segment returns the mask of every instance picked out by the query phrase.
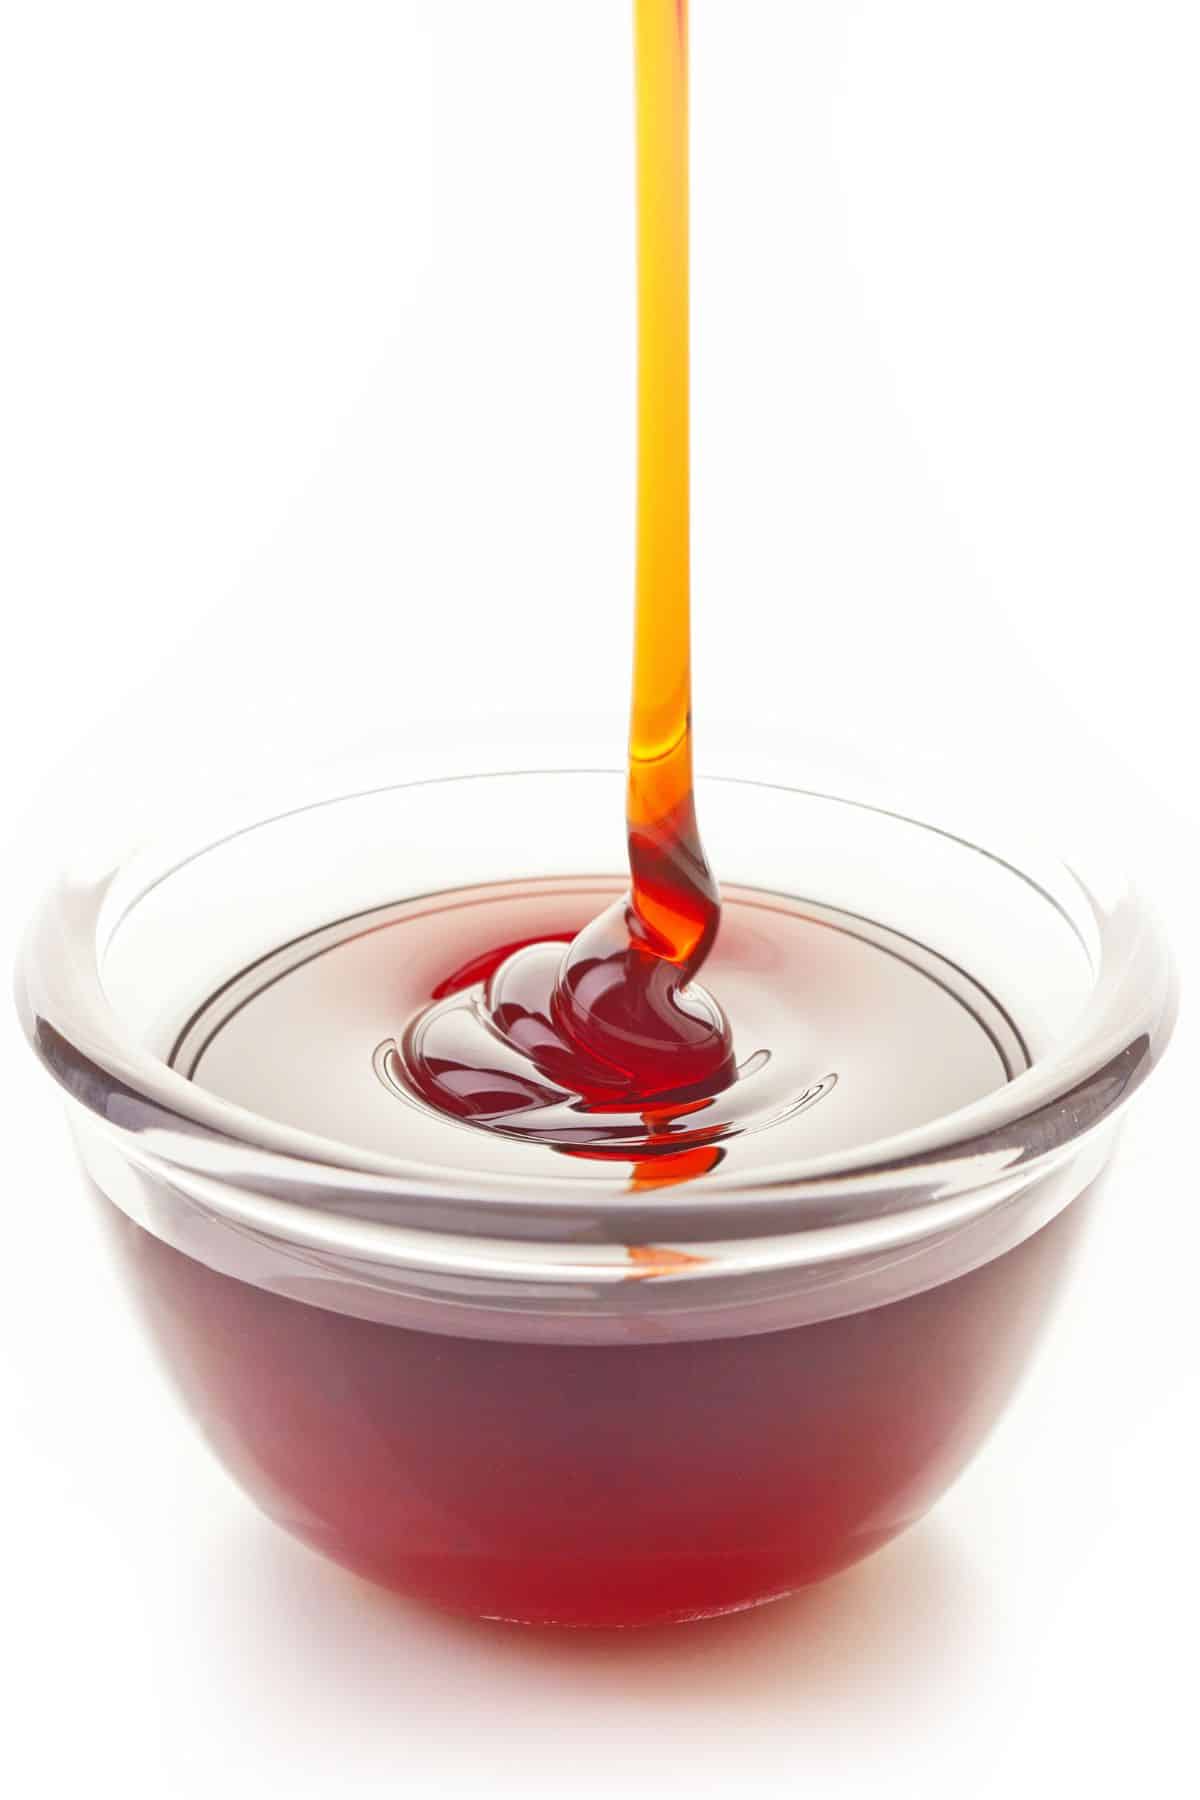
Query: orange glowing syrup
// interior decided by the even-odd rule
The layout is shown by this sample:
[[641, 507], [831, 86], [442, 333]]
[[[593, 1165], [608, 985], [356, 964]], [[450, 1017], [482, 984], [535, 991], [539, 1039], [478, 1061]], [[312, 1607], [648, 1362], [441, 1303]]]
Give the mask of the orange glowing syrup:
[[[628, 1114], [641, 1112], [643, 1150], [659, 1150], [681, 1109], [705, 1103], [736, 1080], [731, 1031], [717, 1002], [691, 983], [715, 941], [720, 918], [719, 894], [700, 841], [693, 792], [690, 647], [688, 50], [686, 0], [635, 0], [639, 359], [636, 596], [632, 711], [627, 782], [628, 893], [587, 925], [564, 950], [560, 943], [523, 945], [454, 989], [457, 997], [414, 1020], [403, 1041], [403, 1067], [414, 1091], [433, 1107], [485, 1126], [534, 1137], [564, 1104], [587, 1111], [596, 1121], [595, 1141], [576, 1146], [577, 1154], [604, 1154], [613, 1129], [629, 1155]], [[694, 1175], [710, 1165], [701, 1148], [679, 1172]]]
[[699, 840], [693, 796], [691, 695], [690, 560], [688, 57], [686, 0], [638, 0], [635, 8], [638, 217], [638, 487], [635, 636], [627, 804], [633, 933], [643, 936], [653, 951], [687, 975], [699, 968], [717, 930], [720, 901]]

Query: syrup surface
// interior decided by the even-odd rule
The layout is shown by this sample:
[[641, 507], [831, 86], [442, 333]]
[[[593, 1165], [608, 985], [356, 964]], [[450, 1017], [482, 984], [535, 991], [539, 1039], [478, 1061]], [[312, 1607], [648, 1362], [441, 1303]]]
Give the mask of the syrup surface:
[[991, 994], [957, 966], [909, 938], [853, 914], [751, 888], [727, 887], [722, 930], [709, 961], [738, 1045], [738, 1079], [716, 1094], [660, 1108], [595, 1101], [552, 1082], [519, 1113], [502, 1090], [489, 1131], [425, 1100], [409, 1085], [396, 1019], [431, 1019], [447, 1007], [458, 1022], [475, 1006], [479, 1033], [493, 1029], [479, 1000], [493, 971], [538, 944], [555, 956], [622, 890], [616, 876], [512, 882], [409, 899], [326, 925], [254, 961], [202, 1004], [179, 1035], [170, 1059], [181, 1072], [228, 1100], [300, 1129], [447, 1171], [614, 1178], [655, 1185], [722, 1169], [748, 1180], [806, 1157], [841, 1151], [943, 1116], [1005, 1084], [1031, 1060], [1019, 1030]]

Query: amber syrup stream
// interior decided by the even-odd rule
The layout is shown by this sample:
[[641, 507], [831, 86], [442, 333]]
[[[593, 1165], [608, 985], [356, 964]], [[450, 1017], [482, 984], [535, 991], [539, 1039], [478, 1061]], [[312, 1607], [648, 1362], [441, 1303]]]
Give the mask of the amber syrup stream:
[[402, 1041], [403, 1068], [424, 1101], [461, 1118], [536, 1132], [548, 1108], [571, 1102], [603, 1114], [641, 1108], [646, 1142], [653, 1147], [667, 1112], [712, 1099], [735, 1081], [731, 1030], [719, 1005], [692, 982], [717, 937], [720, 897], [699, 836], [693, 787], [690, 627], [688, 18], [686, 0], [635, 0], [638, 263], [638, 487], [634, 666], [626, 809], [630, 884], [627, 894], [586, 926], [570, 944], [528, 944], [466, 973], [450, 999], [413, 1022]]

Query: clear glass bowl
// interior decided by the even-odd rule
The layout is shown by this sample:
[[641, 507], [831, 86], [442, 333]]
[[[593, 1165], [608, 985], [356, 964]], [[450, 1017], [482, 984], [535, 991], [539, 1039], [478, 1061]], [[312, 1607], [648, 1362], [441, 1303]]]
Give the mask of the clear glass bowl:
[[1142, 901], [1098, 862], [1070, 869], [1007, 827], [986, 826], [956, 804], [884, 801], [858, 778], [815, 792], [788, 785], [787, 760], [761, 764], [758, 778], [705, 777], [698, 796], [708, 850], [724, 881], [788, 896], [886, 930], [968, 983], [1013, 1034], [1012, 1076], [968, 1104], [885, 1137], [775, 1162], [769, 1153], [662, 1190], [632, 1186], [620, 1164], [563, 1165], [547, 1150], [496, 1160], [492, 1142], [464, 1129], [431, 1147], [407, 1113], [395, 1147], [347, 1141], [227, 1100], [171, 1066], [191, 1019], [283, 946], [420, 895], [502, 881], [621, 871], [621, 773], [587, 770], [442, 776], [408, 762], [367, 786], [330, 786], [252, 806], [121, 859], [99, 876], [66, 875], [35, 918], [18, 969], [18, 1001], [30, 1043], [63, 1090], [82, 1162], [160, 1352], [215, 1451], [269, 1515], [328, 1555], [391, 1587], [473, 1615], [580, 1625], [637, 1624], [706, 1616], [775, 1598], [864, 1556], [923, 1514], [987, 1434], [1026, 1363], [1114, 1149], [1124, 1108], [1162, 1053], [1175, 1015], [1174, 975], [1160, 931]]

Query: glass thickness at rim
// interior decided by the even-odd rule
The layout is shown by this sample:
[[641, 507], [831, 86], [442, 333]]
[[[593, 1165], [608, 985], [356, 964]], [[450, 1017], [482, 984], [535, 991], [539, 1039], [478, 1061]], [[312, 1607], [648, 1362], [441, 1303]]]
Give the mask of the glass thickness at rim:
[[[66, 881], [50, 894], [30, 933], [18, 975], [18, 997], [27, 1032], [40, 1056], [68, 1092], [94, 1115], [153, 1144], [155, 1157], [221, 1180], [221, 1158], [237, 1154], [243, 1181], [294, 1193], [302, 1181], [308, 1207], [372, 1212], [391, 1195], [406, 1213], [420, 1194], [438, 1198], [441, 1226], [457, 1211], [464, 1227], [485, 1202], [493, 1227], [497, 1202], [507, 1215], [536, 1215], [544, 1230], [552, 1213], [605, 1208], [643, 1220], [657, 1212], [677, 1226], [702, 1214], [708, 1236], [724, 1210], [730, 1236], [752, 1230], [752, 1215], [780, 1229], [779, 1209], [800, 1208], [794, 1224], [830, 1224], [878, 1217], [1045, 1169], [1124, 1106], [1162, 1052], [1174, 1017], [1175, 989], [1169, 957], [1151, 913], [1129, 889], [1102, 906], [1078, 877], [1065, 872], [1059, 897], [1003, 853], [936, 821], [855, 797], [740, 777], [708, 777], [702, 785], [747, 797], [778, 794], [875, 816], [1001, 864], [1063, 915], [1092, 955], [1096, 977], [1089, 1000], [1063, 1040], [1000, 1091], [932, 1124], [841, 1154], [783, 1164], [748, 1188], [744, 1180], [717, 1172], [685, 1196], [631, 1196], [625, 1184], [601, 1173], [571, 1180], [462, 1171], [356, 1151], [352, 1146], [275, 1124], [200, 1090], [132, 1040], [108, 1001], [102, 978], [103, 949], [127, 914], [158, 885], [221, 843], [279, 822], [379, 795], [404, 795], [434, 784], [487, 793], [499, 783], [618, 781], [614, 770], [532, 770], [428, 777], [333, 795], [246, 820], [233, 832], [198, 844], [171, 866], [143, 856], [90, 887]], [[803, 887], [804, 845], [788, 847], [797, 887]]]

